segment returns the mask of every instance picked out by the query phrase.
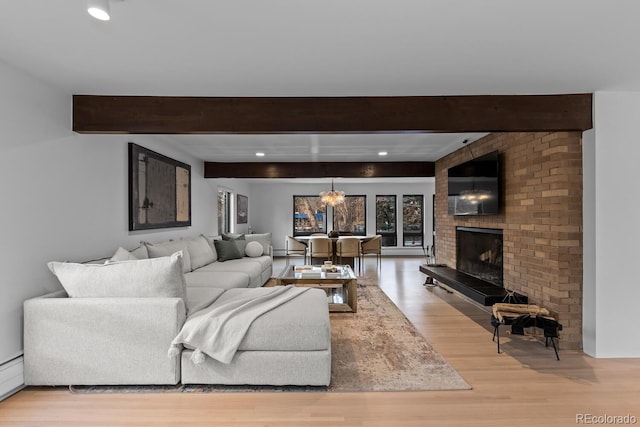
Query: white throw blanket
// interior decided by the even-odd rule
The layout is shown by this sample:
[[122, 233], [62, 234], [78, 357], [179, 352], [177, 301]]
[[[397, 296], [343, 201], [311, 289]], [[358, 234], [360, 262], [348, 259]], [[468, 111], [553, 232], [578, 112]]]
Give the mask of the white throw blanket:
[[206, 355], [223, 363], [230, 363], [250, 326], [256, 318], [294, 298], [310, 288], [296, 287], [290, 285], [267, 288], [252, 288], [231, 297], [222, 302], [215, 302], [189, 316], [181, 330], [172, 342], [169, 351], [169, 357], [176, 357], [179, 353], [179, 345], [183, 344], [195, 349], [191, 359], [196, 365], [203, 363]]

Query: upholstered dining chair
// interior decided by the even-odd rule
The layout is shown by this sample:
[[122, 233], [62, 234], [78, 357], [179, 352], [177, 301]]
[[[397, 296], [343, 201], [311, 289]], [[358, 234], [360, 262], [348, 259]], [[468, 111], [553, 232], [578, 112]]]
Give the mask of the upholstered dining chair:
[[289, 256], [293, 255], [296, 256], [304, 256], [304, 262], [306, 265], [307, 249], [307, 244], [298, 240], [291, 236], [287, 236], [285, 243], [285, 249], [286, 261], [289, 265]]
[[342, 258], [353, 258], [354, 266], [354, 271], [356, 266], [356, 259], [358, 262], [358, 267], [361, 271], [360, 255], [361, 257], [360, 248], [360, 239], [356, 237], [339, 237], [336, 243], [336, 255], [338, 258], [338, 263], [343, 265]]
[[333, 244], [332, 240], [326, 237], [313, 237], [309, 239], [309, 250], [310, 264], [313, 264], [313, 258], [321, 258], [327, 260], [331, 260], [333, 257]]
[[376, 255], [376, 268], [381, 267], [381, 251], [382, 235], [376, 235], [370, 239], [362, 241], [361, 246], [361, 252], [362, 262], [364, 262], [364, 257], [367, 255]]

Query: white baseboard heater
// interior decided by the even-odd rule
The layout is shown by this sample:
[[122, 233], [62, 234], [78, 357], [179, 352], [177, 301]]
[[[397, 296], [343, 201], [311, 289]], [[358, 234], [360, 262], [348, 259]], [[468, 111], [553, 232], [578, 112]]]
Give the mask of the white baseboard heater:
[[24, 382], [24, 367], [23, 356], [19, 356], [0, 365], [0, 401], [5, 399], [25, 387]]

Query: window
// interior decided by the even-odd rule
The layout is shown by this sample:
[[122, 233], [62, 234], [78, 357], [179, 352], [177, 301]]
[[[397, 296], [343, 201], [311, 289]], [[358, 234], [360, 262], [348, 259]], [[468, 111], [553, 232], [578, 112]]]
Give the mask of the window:
[[403, 246], [415, 247], [419, 247], [423, 246], [423, 195], [403, 195]]
[[345, 196], [345, 202], [334, 207], [333, 220], [333, 230], [343, 233], [349, 233], [355, 235], [366, 235], [366, 196], [362, 195], [358, 195], [354, 196]]
[[231, 230], [231, 193], [227, 191], [223, 190], [218, 190], [218, 201], [217, 205], [218, 221], [218, 234], [221, 235], [224, 233], [229, 233]]
[[319, 196], [305, 196], [293, 195], [294, 215], [293, 221], [294, 227], [294, 236], [300, 236], [309, 235], [313, 233], [326, 233], [326, 207], [322, 205], [321, 201]]
[[376, 195], [376, 234], [382, 235], [382, 246], [397, 246], [397, 214], [396, 201], [397, 199], [395, 195]]

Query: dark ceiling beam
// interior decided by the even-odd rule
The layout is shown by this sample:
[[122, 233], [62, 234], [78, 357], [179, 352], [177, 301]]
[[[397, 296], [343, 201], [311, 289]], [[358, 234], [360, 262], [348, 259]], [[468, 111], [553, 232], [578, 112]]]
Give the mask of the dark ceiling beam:
[[205, 162], [204, 178], [312, 178], [335, 177], [353, 178], [434, 177], [434, 162], [308, 162], [281, 162], [261, 163], [255, 162], [229, 163]]
[[592, 128], [592, 94], [565, 94], [561, 95], [505, 95], [386, 97], [197, 97], [111, 96], [73, 95], [73, 130], [79, 133], [166, 134], [261, 134], [284, 133], [351, 133], [408, 132], [484, 132], [583, 131]]

